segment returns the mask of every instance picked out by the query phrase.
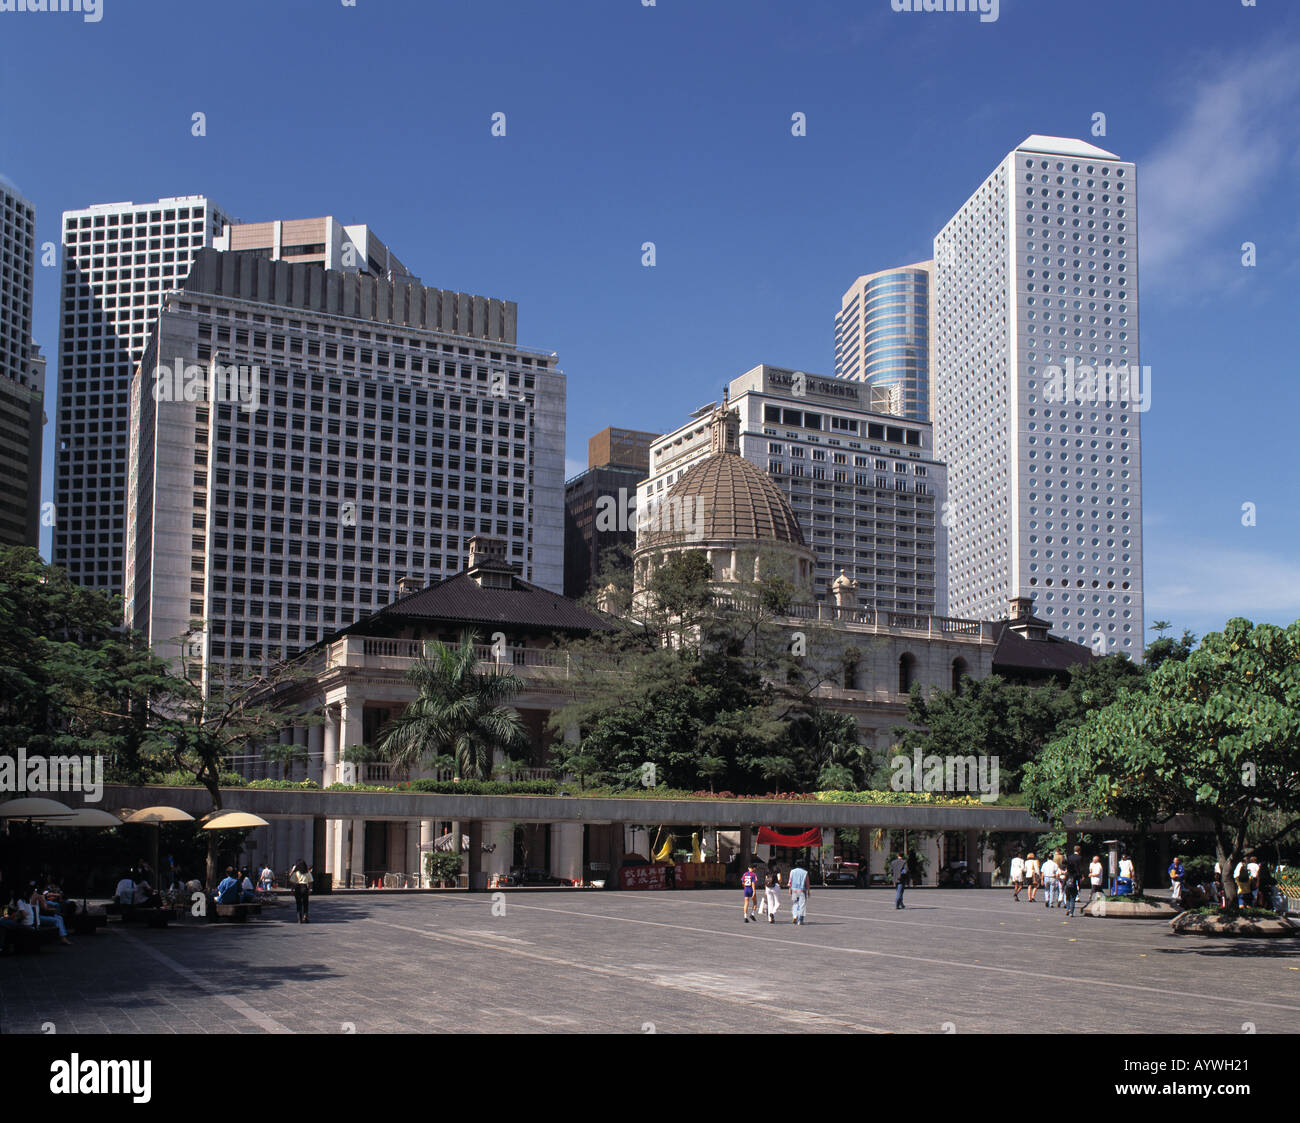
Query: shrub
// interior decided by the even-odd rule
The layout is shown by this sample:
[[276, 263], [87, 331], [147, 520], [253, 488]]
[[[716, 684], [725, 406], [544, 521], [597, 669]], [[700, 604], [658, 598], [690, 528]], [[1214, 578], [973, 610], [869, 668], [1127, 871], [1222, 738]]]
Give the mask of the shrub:
[[458, 881], [462, 866], [462, 858], [460, 852], [429, 851], [425, 856], [425, 875], [431, 881], [440, 883], [451, 882], [454, 886]]
[[251, 789], [268, 790], [319, 790], [319, 786], [314, 780], [308, 779], [298, 781], [275, 779], [261, 779], [250, 781], [246, 786]]
[[1205, 882], [1211, 882], [1213, 878], [1215, 859], [1210, 856], [1195, 856], [1184, 861], [1184, 884], [1193, 885]]

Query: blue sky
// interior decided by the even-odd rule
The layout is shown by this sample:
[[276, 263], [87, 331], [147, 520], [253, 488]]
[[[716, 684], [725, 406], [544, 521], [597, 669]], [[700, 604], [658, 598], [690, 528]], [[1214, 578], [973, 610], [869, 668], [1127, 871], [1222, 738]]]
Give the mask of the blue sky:
[[[732, 377], [760, 361], [829, 374], [839, 296], [857, 274], [930, 256], [932, 236], [1009, 150], [1031, 133], [1085, 137], [1139, 165], [1141, 360], [1152, 368], [1153, 403], [1143, 422], [1146, 617], [1205, 633], [1236, 614], [1286, 624], [1300, 616], [1300, 473], [1296, 453], [1300, 408], [1300, 6], [1289, 0], [1002, 1], [993, 23], [965, 13], [895, 13], [886, 0], [541, 0], [449, 4], [438, 0], [285, 0], [195, 5], [166, 0], [105, 0], [98, 23], [74, 13], [0, 12], [0, 167], [38, 207], [38, 241], [58, 241], [61, 211], [100, 202], [202, 192], [244, 220], [324, 215], [370, 223], [424, 283], [518, 301], [520, 344], [557, 351], [568, 377], [568, 470], [584, 467], [586, 437], [609, 424], [659, 430], [674, 427]], [[57, 268], [38, 269], [36, 337], [49, 357], [57, 354]], [[50, 366], [44, 493], [52, 497], [55, 370]], [[191, 113], [206, 113], [207, 136], [191, 136]], [[642, 242], [656, 243], [657, 266], [641, 266]], [[1255, 242], [1258, 265], [1242, 267], [1242, 242]], [[807, 136], [791, 136], [792, 113], [807, 114]], [[491, 136], [492, 113], [506, 113], [506, 136]], [[1096, 112], [1106, 113], [1106, 137], [1089, 135]], [[1242, 504], [1255, 504], [1255, 526], [1243, 526]]]

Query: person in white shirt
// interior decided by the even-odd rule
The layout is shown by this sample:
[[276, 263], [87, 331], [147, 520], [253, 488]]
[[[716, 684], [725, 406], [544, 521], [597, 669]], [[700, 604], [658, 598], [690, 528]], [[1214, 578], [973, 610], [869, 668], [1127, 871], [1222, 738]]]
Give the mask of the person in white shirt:
[[1090, 896], [1088, 904], [1090, 903], [1100, 891], [1102, 886], [1103, 869], [1099, 855], [1094, 857], [1089, 867]]
[[1135, 869], [1134, 864], [1126, 852], [1124, 853], [1118, 865], [1118, 872], [1117, 879], [1127, 879], [1129, 887], [1128, 892], [1132, 893], [1136, 893], [1136, 886], [1134, 882]]
[[1025, 867], [1025, 860], [1018, 854], [1011, 859], [1010, 870], [1010, 883], [1013, 890], [1013, 900], [1019, 901], [1019, 893], [1023, 886]]
[[1041, 883], [1041, 869], [1034, 852], [1030, 852], [1025, 861], [1024, 874], [1025, 882], [1028, 887], [1028, 902], [1033, 903]]
[[260, 888], [264, 891], [270, 891], [273, 884], [273, 873], [269, 866], [264, 866], [260, 874]]
[[1059, 885], [1057, 876], [1058, 868], [1057, 863], [1050, 857], [1041, 864], [1041, 875], [1043, 883], [1045, 896], [1045, 907], [1050, 908], [1057, 898], [1059, 891]]
[[114, 898], [120, 904], [132, 906], [135, 902], [135, 882], [128, 873], [120, 879], [115, 889]]

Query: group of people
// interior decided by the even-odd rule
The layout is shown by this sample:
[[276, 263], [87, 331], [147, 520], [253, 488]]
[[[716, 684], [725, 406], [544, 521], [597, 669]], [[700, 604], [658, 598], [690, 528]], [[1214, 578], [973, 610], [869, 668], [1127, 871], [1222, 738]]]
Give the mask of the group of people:
[[1255, 852], [1249, 852], [1232, 868], [1232, 893], [1227, 892], [1219, 862], [1215, 863], [1212, 877], [1195, 883], [1188, 882], [1183, 856], [1174, 857], [1168, 870], [1171, 887], [1171, 900], [1180, 907], [1193, 908], [1207, 904], [1224, 907], [1234, 900], [1237, 908], [1257, 907], [1272, 908], [1272, 886], [1269, 882], [1268, 867], [1259, 862]]
[[40, 928], [47, 927], [55, 930], [62, 944], [71, 944], [64, 913], [75, 915], [76, 904], [68, 901], [59, 886], [53, 880], [43, 879], [29, 882], [26, 893], [14, 892], [0, 917], [0, 931], [4, 936], [4, 945], [17, 944], [26, 936], [35, 936]]
[[[1085, 906], [1103, 889], [1104, 873], [1100, 856], [1093, 856], [1090, 863], [1083, 853], [1081, 845], [1076, 844], [1068, 857], [1058, 849], [1041, 862], [1032, 850], [1023, 857], [1018, 851], [1011, 861], [1009, 878], [1014, 901], [1021, 901], [1021, 891], [1027, 892], [1027, 901], [1035, 903], [1040, 888], [1043, 892], [1045, 908], [1062, 907], [1070, 917], [1075, 915], [1082, 889], [1086, 885], [1091, 891]], [[1132, 878], [1133, 866], [1126, 852], [1120, 862], [1119, 876]]]
[[[762, 876], [757, 873], [754, 864], [750, 863], [741, 878], [743, 897], [743, 919], [745, 923], [752, 921], [759, 923], [761, 915], [766, 914], [770, 923], [775, 923], [775, 917], [781, 906], [781, 875], [779, 869], [770, 865]], [[810, 881], [808, 872], [801, 860], [796, 861], [787, 879], [787, 887], [791, 897], [792, 924], [804, 925], [807, 902], [810, 891]]]

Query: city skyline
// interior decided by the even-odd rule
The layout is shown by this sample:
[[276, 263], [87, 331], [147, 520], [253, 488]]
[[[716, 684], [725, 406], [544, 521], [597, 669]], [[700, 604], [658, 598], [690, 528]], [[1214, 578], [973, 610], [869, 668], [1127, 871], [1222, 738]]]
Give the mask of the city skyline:
[[[1008, 2], [995, 23], [976, 27], [960, 17], [920, 20], [888, 11], [824, 4], [798, 17], [762, 4], [737, 29], [732, 15], [587, 5], [549, 21], [520, 7], [502, 22], [491, 95], [458, 85], [462, 63], [439, 57], [455, 95], [450, 123], [427, 124], [431, 137], [473, 166], [459, 181], [434, 175], [426, 192], [376, 182], [347, 158], [347, 143], [319, 146], [321, 176], [270, 136], [274, 122], [241, 117], [253, 94], [224, 87], [206, 109], [207, 135], [191, 136], [191, 109], [147, 100], [143, 82], [114, 68], [114, 113], [127, 109], [142, 122], [125, 159], [108, 155], [98, 129], [106, 109], [70, 103], [58, 90], [0, 126], [8, 173], [36, 205], [38, 243], [57, 242], [59, 213], [102, 201], [204, 192], [245, 221], [327, 214], [372, 223], [425, 284], [502, 295], [525, 310], [520, 336], [558, 351], [570, 382], [566, 477], [581, 470], [585, 437], [609, 425], [667, 432], [727, 379], [761, 361], [804, 370], [833, 370], [833, 321], [843, 291], [858, 275], [931, 257], [930, 239], [1005, 152], [1029, 133], [1082, 137], [1137, 164], [1142, 207], [1143, 362], [1152, 366], [1156, 403], [1143, 421], [1146, 616], [1204, 633], [1235, 614], [1284, 624], [1300, 613], [1294, 465], [1284, 454], [1296, 392], [1283, 373], [1294, 346], [1295, 224], [1286, 207], [1299, 39], [1295, 18], [1181, 3], [1176, 20], [1110, 3], [1053, 19], [1100, 59], [1092, 82], [1064, 91], [1042, 81], [1052, 69], [1029, 49], [1036, 29]], [[144, 52], [166, 38], [146, 3], [91, 24], [15, 20], [8, 83], [28, 81], [29, 62], [57, 43], [75, 65], [100, 73], [105, 43], [138, 40]], [[856, 55], [884, 44], [925, 51], [936, 64], [916, 79], [908, 98], [872, 122], [881, 134], [869, 153], [848, 151], [869, 94], [850, 97]], [[1223, 376], [1260, 389], [1268, 408], [1249, 415], [1255, 458], [1222, 452]], [[541, 45], [582, 66], [585, 84], [565, 79], [530, 104], [508, 70]], [[766, 89], [729, 62], [714, 75], [697, 65], [719, 37], [785, 71]], [[57, 270], [38, 267], [35, 340], [53, 354]], [[402, 51], [403, 13], [370, 13], [354, 26], [363, 39]], [[675, 88], [621, 74], [616, 59], [630, 55], [687, 75]], [[298, 130], [312, 142], [332, 111], [356, 124], [356, 108], [306, 110]], [[542, 152], [551, 146], [560, 158], [522, 187], [516, 179]], [[231, 164], [235, 145], [259, 150], [256, 177]], [[302, 21], [306, 6], [261, 16], [271, 28]], [[44, 139], [57, 118], [70, 139], [51, 159]], [[322, 26], [342, 33], [356, 10], [321, 14]], [[740, 188], [734, 174], [758, 159], [768, 173]], [[45, 500], [51, 491], [53, 411], [48, 410]], [[585, 95], [592, 83], [621, 91], [613, 106]], [[873, 74], [873, 90], [910, 69], [900, 62]], [[469, 34], [469, 16], [448, 14], [447, 35]], [[376, 138], [389, 140], [409, 122], [376, 121]], [[492, 137], [492, 113], [507, 113], [506, 136]], [[933, 153], [928, 121], [945, 130], [939, 156]], [[793, 113], [806, 113], [806, 137], [792, 134]], [[997, 76], [1010, 58], [1023, 65], [1014, 79]], [[641, 265], [645, 241], [654, 241], [655, 267]], [[1106, 113], [1106, 135], [1092, 134], [1095, 114]], [[978, 100], [967, 96], [974, 78], [988, 87]], [[1134, 34], [1112, 35], [1121, 18]]]

